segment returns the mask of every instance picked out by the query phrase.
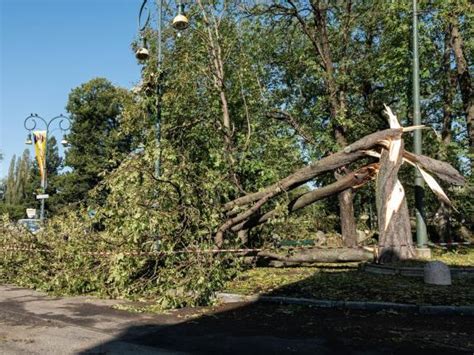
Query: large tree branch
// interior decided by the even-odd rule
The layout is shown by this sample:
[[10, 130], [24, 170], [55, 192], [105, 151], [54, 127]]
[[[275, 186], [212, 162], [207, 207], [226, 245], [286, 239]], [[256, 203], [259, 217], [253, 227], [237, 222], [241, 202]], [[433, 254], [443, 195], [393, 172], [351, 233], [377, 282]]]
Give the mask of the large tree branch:
[[[356, 188], [361, 186], [375, 177], [378, 169], [378, 164], [374, 163], [342, 177], [334, 183], [300, 195], [294, 199], [288, 204], [287, 209], [288, 213], [292, 213], [305, 207], [317, 201], [338, 193], [349, 188]], [[250, 219], [232, 227], [232, 231], [236, 232], [243, 229], [248, 229], [264, 223], [277, 215], [277, 210], [274, 209], [262, 215]]]
[[465, 184], [465, 178], [454, 168], [448, 163], [434, 159], [424, 155], [418, 155], [405, 150], [403, 153], [403, 157], [413, 163], [417, 163], [419, 165], [423, 168], [433, 173], [441, 179], [449, 183], [460, 186]]

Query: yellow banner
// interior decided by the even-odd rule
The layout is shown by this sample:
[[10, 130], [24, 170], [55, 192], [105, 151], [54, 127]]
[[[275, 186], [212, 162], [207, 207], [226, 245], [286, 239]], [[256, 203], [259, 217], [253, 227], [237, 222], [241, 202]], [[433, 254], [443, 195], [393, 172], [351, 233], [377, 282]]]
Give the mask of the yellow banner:
[[47, 138], [46, 131], [34, 131], [33, 134], [33, 142], [34, 144], [36, 157], [41, 177], [42, 185], [43, 187], [46, 177], [46, 146]]

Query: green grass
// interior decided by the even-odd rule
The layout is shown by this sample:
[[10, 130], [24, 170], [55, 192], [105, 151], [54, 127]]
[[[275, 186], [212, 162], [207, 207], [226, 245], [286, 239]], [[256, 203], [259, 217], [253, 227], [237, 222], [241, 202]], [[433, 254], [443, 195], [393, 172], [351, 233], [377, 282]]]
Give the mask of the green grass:
[[[313, 267], [289, 268], [257, 268], [247, 270], [226, 285], [226, 291], [248, 295], [253, 294], [261, 294], [334, 300], [349, 300], [394, 302], [414, 304], [423, 304], [474, 305], [474, 278], [453, 278], [452, 286], [436, 286], [424, 284], [423, 279], [418, 277], [413, 277], [371, 274], [358, 270], [355, 264], [320, 264]], [[474, 249], [455, 252], [436, 253], [434, 259], [443, 261], [454, 267], [474, 267]], [[413, 264], [422, 264], [425, 262], [421, 261]]]

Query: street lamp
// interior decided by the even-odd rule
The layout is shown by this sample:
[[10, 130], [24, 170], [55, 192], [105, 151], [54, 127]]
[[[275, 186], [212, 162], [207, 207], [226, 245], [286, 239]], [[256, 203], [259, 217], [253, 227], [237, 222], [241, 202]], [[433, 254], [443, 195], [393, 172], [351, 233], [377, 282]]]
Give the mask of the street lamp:
[[173, 19], [172, 24], [175, 29], [179, 31], [185, 30], [189, 25], [189, 21], [184, 12], [184, 4], [180, 2], [178, 4], [178, 15]]
[[31, 134], [30, 132], [28, 135], [27, 133], [27, 139], [26, 137], [25, 144], [28, 145], [32, 145], [32, 141]]
[[[163, 10], [163, 0], [156, 0], [157, 10], [157, 41], [156, 45], [157, 49], [157, 62], [158, 84], [156, 88], [157, 100], [156, 106], [157, 110], [156, 125], [156, 138], [158, 150], [158, 157], [155, 164], [155, 172], [157, 177], [160, 177], [161, 163], [161, 152], [160, 148], [161, 134], [161, 114], [162, 80], [162, 64], [163, 60], [162, 47], [162, 32], [163, 28], [162, 24]], [[147, 6], [149, 0], [143, 0], [142, 4], [139, 11], [138, 22], [142, 42], [140, 47], [136, 50], [135, 55], [137, 59], [143, 61], [149, 59], [150, 55], [144, 32], [150, 25], [151, 12]], [[174, 18], [172, 22], [172, 27], [179, 31], [185, 30], [189, 26], [189, 21], [185, 14], [185, 4], [181, 1], [177, 1], [178, 14]]]
[[[43, 123], [45, 127], [45, 132], [44, 137], [45, 143], [45, 147], [43, 159], [43, 166], [39, 168], [42, 169], [41, 189], [43, 194], [45, 193], [47, 186], [47, 144], [49, 128], [53, 122], [58, 122], [59, 129], [64, 132], [70, 129], [71, 123], [70, 119], [62, 114], [58, 116], [54, 117], [48, 121], [37, 114], [31, 113], [24, 121], [24, 128], [28, 131], [27, 138], [25, 144], [29, 145], [33, 144], [32, 137], [32, 132], [37, 126], [37, 120]], [[40, 221], [44, 221], [44, 208], [45, 200], [43, 197], [41, 200]], [[61, 142], [64, 146], [68, 145], [67, 139], [63, 139]]]

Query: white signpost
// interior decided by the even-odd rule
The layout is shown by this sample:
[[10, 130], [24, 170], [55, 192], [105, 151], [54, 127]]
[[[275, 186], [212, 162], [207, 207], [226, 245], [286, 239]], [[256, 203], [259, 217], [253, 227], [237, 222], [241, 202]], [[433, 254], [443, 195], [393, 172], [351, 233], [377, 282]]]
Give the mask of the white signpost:
[[36, 199], [41, 200], [41, 199], [45, 199], [49, 198], [49, 195], [47, 194], [40, 194], [36, 196]]
[[27, 208], [26, 211], [27, 217], [30, 219], [32, 219], [36, 217], [36, 209], [32, 208]]

